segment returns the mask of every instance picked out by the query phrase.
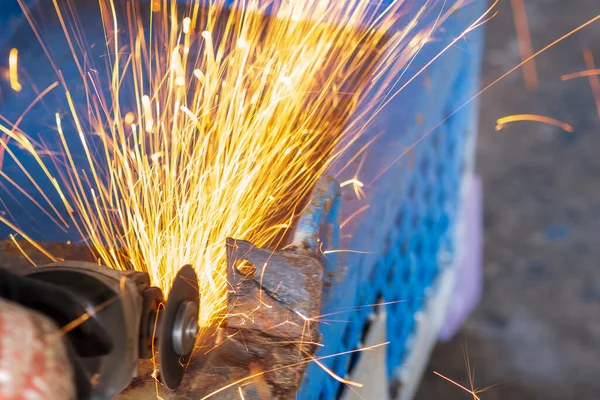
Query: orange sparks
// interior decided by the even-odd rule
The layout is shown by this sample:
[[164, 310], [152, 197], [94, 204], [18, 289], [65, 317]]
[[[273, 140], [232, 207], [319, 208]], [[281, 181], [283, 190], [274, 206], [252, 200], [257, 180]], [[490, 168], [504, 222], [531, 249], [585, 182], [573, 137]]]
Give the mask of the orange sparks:
[[[522, 61], [529, 59], [533, 53], [532, 48], [530, 32], [525, 8], [523, 0], [511, 0], [511, 5], [513, 12], [520, 56]], [[536, 69], [535, 60], [532, 59], [531, 61], [523, 65], [523, 70], [525, 83], [528, 90], [536, 90], [538, 87], [538, 79]]]
[[190, 30], [191, 22], [191, 18], [187, 17], [183, 19], [183, 33], [185, 34], [189, 34]]
[[344, 182], [340, 183], [340, 187], [344, 187], [348, 185], [352, 184], [355, 194], [357, 199], [360, 200], [366, 196], [363, 190], [364, 184], [358, 179], [358, 175], [362, 168], [365, 158], [364, 153], [357, 168], [357, 170], [352, 179], [350, 179]]
[[[600, 78], [596, 75], [589, 75], [588, 79], [592, 90], [599, 118], [600, 118]], [[596, 69], [595, 62], [592, 52], [587, 48], [583, 50], [583, 55], [586, 66], [587, 69], [591, 71]]]
[[[58, 220], [66, 208], [69, 222], [100, 263], [119, 270], [125, 265], [150, 274], [153, 283], [167, 291], [176, 271], [184, 264], [195, 265], [202, 293], [201, 326], [209, 326], [225, 314], [227, 286], [222, 237], [243, 237], [260, 247], [285, 237], [285, 233], [315, 181], [358, 139], [381, 106], [397, 94], [395, 82], [434, 31], [455, 11], [444, 7], [434, 20], [419, 17], [435, 12], [428, 0], [421, 5], [416, 16], [401, 32], [395, 29], [402, 1], [395, 2], [377, 16], [365, 0], [295, 1], [279, 10], [272, 21], [255, 5], [230, 13], [218, 2], [209, 2], [202, 13], [196, 1], [149, 0], [154, 13], [146, 25], [137, 6], [118, 16], [116, 0], [102, 1], [101, 13], [109, 60], [105, 74], [87, 74], [87, 70], [98, 70], [86, 56], [84, 25], [65, 17], [58, 0], [52, 2], [74, 62], [88, 102], [76, 104], [31, 15], [25, 15], [56, 73], [68, 105], [67, 110], [57, 110], [56, 126], [60, 147], [55, 158], [41, 159], [40, 153], [47, 145], [27, 139], [28, 135], [0, 124], [0, 130], [34, 157], [53, 195], [44, 195], [44, 185], [36, 183], [14, 155], [5, 150], [31, 182]], [[69, 143], [61, 119], [72, 125], [81, 142]], [[358, 198], [365, 196], [356, 174], [349, 184]], [[339, 92], [339, 82], [348, 82], [348, 93]], [[0, 214], [0, 222], [12, 228], [16, 225]], [[112, 95], [104, 97], [98, 87], [105, 87]], [[216, 20], [230, 34], [221, 35]], [[358, 69], [366, 79], [354, 79]], [[299, 20], [324, 22], [297, 24]], [[119, 95], [132, 89], [132, 96]], [[473, 30], [485, 17], [467, 29]], [[81, 155], [81, 166], [73, 159]], [[51, 201], [58, 197], [60, 207]]]
[[[57, 333], [52, 336], [52, 340], [57, 340], [63, 336], [67, 334], [84, 323], [92, 317], [97, 313], [103, 310], [116, 301], [121, 298], [124, 294], [122, 293], [110, 298], [104, 302], [93, 308], [92, 310], [88, 311], [77, 318], [71, 321], [62, 327]], [[123, 276], [123, 281], [125, 278]]]
[[436, 371], [433, 371], [434, 374], [453, 384], [468, 393], [472, 395], [474, 400], [481, 400], [479, 396], [477, 396], [477, 394], [475, 390], [473, 390], [469, 389], [455, 381], [441, 374]]
[[154, 125], [154, 121], [152, 117], [151, 103], [148, 95], [144, 95], [142, 98], [142, 104], [144, 113], [145, 127], [145, 131], [149, 133], [152, 132]]
[[[423, 134], [408, 147], [376, 176], [367, 187], [368, 187], [378, 180], [409, 152], [423, 141], [434, 131], [476, 99], [528, 62], [568, 38], [584, 29], [594, 23], [600, 20], [600, 14], [596, 16], [566, 33], [550, 43], [500, 76], [484, 87], [468, 99], [462, 104], [431, 129]], [[463, 34], [459, 36], [459, 39], [475, 27], [471, 25]], [[490, 8], [488, 12], [496, 5], [499, 0], [496, 0]], [[433, 62], [438, 57], [437, 55]]]
[[343, 187], [352, 184], [358, 186], [362, 188], [364, 185], [362, 182], [355, 178], [353, 178], [344, 182], [340, 183], [340, 187]]
[[469, 381], [469, 385], [470, 389], [443, 375], [436, 371], [433, 371], [434, 374], [440, 377], [456, 386], [470, 394], [471, 394], [473, 400], [480, 400], [479, 394], [487, 392], [501, 385], [500, 384], [496, 384], [485, 387], [480, 389], [475, 388], [474, 377], [474, 373], [472, 369], [468, 354], [468, 349], [465, 341], [465, 346], [463, 350], [463, 355], [465, 363], [467, 370]]
[[132, 112], [127, 112], [124, 118], [124, 122], [129, 126], [134, 123], [135, 119], [135, 114]]
[[340, 224], [340, 229], [342, 229], [354, 218], [358, 215], [370, 208], [370, 205], [368, 204], [363, 206], [357, 210], [347, 218]]
[[356, 196], [358, 200], [361, 200], [365, 195], [364, 191], [362, 189], [364, 185], [362, 182], [355, 177], [351, 179], [344, 182], [340, 183], [340, 187], [344, 187], [348, 185], [352, 185]]
[[18, 242], [16, 239], [14, 234], [10, 234], [9, 236], [11, 240], [20, 252], [24, 257], [28, 261], [35, 267], [37, 267], [37, 265], [28, 255], [23, 248]]
[[[308, 357], [295, 363], [284, 366], [279, 366], [265, 371], [261, 370], [257, 372], [253, 372], [249, 375], [226, 385], [201, 398], [200, 400], [206, 400], [217, 394], [222, 392], [228, 389], [246, 382], [253, 380], [254, 378], [262, 376], [268, 373], [283, 370], [287, 368], [292, 368], [296, 366], [340, 356], [348, 354], [370, 351], [383, 346], [387, 346], [390, 342], [385, 342], [383, 343], [377, 344], [359, 349], [351, 350], [334, 354], [318, 357]], [[344, 383], [359, 387], [364, 386], [359, 383], [344, 380]]]
[[315, 363], [328, 374], [333, 378], [342, 384], [356, 387], [361, 388], [364, 386], [362, 383], [356, 382], [343, 378], [339, 376], [333, 371], [326, 366], [316, 358], [315, 357], [311, 357], [312, 361]]
[[151, 7], [152, 12], [154, 12], [156, 13], [161, 11], [161, 5], [160, 0], [152, 0]]
[[577, 78], [584, 77], [588, 77], [598, 75], [600, 75], [600, 69], [590, 69], [592, 70], [587, 70], [579, 72], [568, 74], [562, 75], [561, 78], [562, 81], [565, 81]]
[[532, 114], [518, 114], [504, 117], [497, 120], [496, 130], [501, 130], [505, 124], [513, 122], [522, 121], [532, 121], [544, 123], [556, 126], [570, 133], [574, 131], [573, 127], [571, 125], [550, 117], [543, 116]]
[[59, 260], [51, 254], [39, 244], [21, 230], [14, 224], [4, 217], [5, 216], [0, 215], [0, 223], [3, 223], [16, 232], [21, 236], [37, 250], [41, 253], [47, 257], [53, 262], [57, 262]]
[[19, 92], [22, 90], [22, 86], [19, 82], [18, 77], [18, 51], [15, 47], [10, 51], [9, 60], [9, 76], [11, 88], [17, 92]]

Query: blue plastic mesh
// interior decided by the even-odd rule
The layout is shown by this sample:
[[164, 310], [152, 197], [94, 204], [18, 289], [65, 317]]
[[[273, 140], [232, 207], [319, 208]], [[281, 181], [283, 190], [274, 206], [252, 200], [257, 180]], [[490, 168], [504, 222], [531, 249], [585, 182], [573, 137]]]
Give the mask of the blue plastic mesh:
[[[370, 320], [379, 304], [386, 303], [387, 321], [387, 369], [389, 378], [396, 377], [411, 348], [416, 313], [421, 311], [426, 297], [432, 294], [440, 268], [447, 268], [452, 264], [455, 246], [453, 234], [460, 198], [460, 190], [469, 142], [476, 117], [476, 105], [472, 103], [462, 107], [475, 92], [478, 85], [483, 31], [476, 31], [463, 42], [445, 53], [429, 72], [396, 98], [373, 131], [375, 135], [384, 129], [386, 134], [374, 144], [363, 165], [362, 182], [376, 181], [366, 189], [373, 194], [361, 203], [349, 194], [343, 198], [342, 216], [348, 217], [364, 204], [369, 204], [369, 210], [353, 221], [352, 227], [341, 230], [341, 249], [365, 250], [368, 254], [342, 254], [335, 260], [327, 260], [326, 275], [329, 279], [324, 290], [323, 320], [320, 326], [323, 347], [319, 348], [317, 356], [324, 365], [341, 377], [349, 377], [362, 353], [350, 351], [360, 348], [368, 331]], [[334, 379], [314, 362], [307, 369], [298, 399], [336, 399], [343, 393], [344, 385]], [[484, 3], [480, 2], [464, 9], [446, 25], [445, 35], [449, 42], [482, 13]], [[382, 177], [379, 172], [416, 141], [420, 141]], [[448, 42], [442, 42], [423, 56], [425, 62]], [[359, 146], [371, 138], [367, 136]], [[354, 171], [345, 174], [350, 178]]]

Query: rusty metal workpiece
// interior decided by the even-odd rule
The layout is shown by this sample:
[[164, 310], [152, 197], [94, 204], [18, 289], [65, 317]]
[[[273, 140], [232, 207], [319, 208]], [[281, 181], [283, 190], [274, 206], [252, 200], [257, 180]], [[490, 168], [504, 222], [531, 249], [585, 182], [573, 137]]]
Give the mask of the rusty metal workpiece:
[[[324, 177], [316, 185], [308, 205], [298, 220], [292, 244], [281, 250], [261, 249], [245, 241], [230, 239], [226, 240], [229, 283], [228, 303], [229, 309], [226, 326], [219, 328], [213, 337], [207, 337], [203, 343], [209, 343], [192, 358], [178, 390], [169, 392], [157, 383], [151, 375], [153, 368], [150, 362], [140, 364], [140, 375], [119, 398], [128, 400], [154, 398], [158, 395], [164, 399], [224, 399], [241, 398], [240, 390], [245, 399], [293, 399], [303, 378], [307, 364], [311, 361], [320, 339], [317, 317], [320, 313], [323, 288], [323, 259], [319, 253], [320, 246], [336, 242], [337, 213], [340, 199], [339, 185], [333, 178]], [[250, 276], [237, 270], [241, 259], [250, 262], [255, 269]]]
[[[219, 343], [197, 351], [187, 369], [180, 387], [172, 393], [157, 385], [152, 375], [152, 364], [146, 361], [140, 362], [140, 375], [119, 398], [123, 399], [145, 399], [157, 394], [166, 399], [200, 399], [206, 396], [216, 399], [229, 399], [238, 397], [241, 389], [246, 399], [283, 399], [292, 398], [298, 387], [307, 364], [319, 340], [318, 323], [308, 318], [319, 314], [322, 285], [322, 265], [317, 258], [304, 252], [291, 249], [274, 251], [256, 248], [248, 242], [229, 240], [231, 263], [238, 257], [255, 262], [267, 263], [265, 269], [257, 267], [255, 276], [242, 278], [234, 272], [228, 302], [230, 309], [226, 325], [213, 334], [219, 338], [209, 337], [204, 342]], [[282, 273], [289, 269], [289, 275]], [[261, 274], [263, 279], [260, 285]]]

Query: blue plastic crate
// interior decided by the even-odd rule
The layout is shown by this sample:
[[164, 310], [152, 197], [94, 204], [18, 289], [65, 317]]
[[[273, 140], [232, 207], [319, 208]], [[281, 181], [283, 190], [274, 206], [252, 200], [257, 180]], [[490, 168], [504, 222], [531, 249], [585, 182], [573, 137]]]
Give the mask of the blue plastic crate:
[[[470, 167], [476, 124], [477, 102], [472, 102], [455, 113], [478, 89], [482, 56], [483, 32], [481, 28], [472, 32], [443, 55], [390, 103], [356, 147], [360, 147], [375, 135], [385, 132], [369, 149], [358, 177], [366, 184], [375, 181], [366, 188], [367, 198], [361, 201], [355, 199], [350, 188], [343, 189], [341, 222], [368, 203], [370, 207], [341, 229], [340, 249], [364, 252], [369, 254], [339, 253], [335, 264], [329, 263], [327, 268], [335, 276], [324, 290], [323, 315], [335, 313], [334, 322], [320, 324], [324, 346], [318, 349], [317, 358], [342, 353], [360, 348], [370, 324], [369, 317], [376, 312], [376, 303], [384, 303], [387, 316], [387, 362], [388, 381], [398, 380], [414, 342], [416, 314], [423, 311], [425, 300], [435, 294], [436, 282], [441, 270], [450, 268], [455, 260], [456, 239], [455, 230], [459, 213], [464, 172]], [[485, 11], [486, 1], [477, 1], [452, 16], [445, 25], [443, 35], [436, 36], [437, 41], [426, 46], [406, 75], [408, 79], [451, 41], [459, 35]], [[308, 368], [298, 399], [334, 399], [341, 396], [344, 386], [313, 362]], [[342, 378], [350, 377], [362, 354], [355, 353], [338, 357], [326, 358], [322, 362]], [[353, 178], [361, 159], [337, 177], [341, 181]], [[398, 156], [419, 140], [418, 144], [397, 161]], [[381, 171], [391, 165], [389, 169], [380, 177]]]

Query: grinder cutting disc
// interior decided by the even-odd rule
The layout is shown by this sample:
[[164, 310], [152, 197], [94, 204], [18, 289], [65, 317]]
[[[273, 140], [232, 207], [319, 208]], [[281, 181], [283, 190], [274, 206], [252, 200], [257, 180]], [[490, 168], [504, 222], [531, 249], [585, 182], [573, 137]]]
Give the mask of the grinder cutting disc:
[[172, 286], [162, 317], [159, 339], [159, 363], [161, 380], [166, 387], [173, 390], [178, 387], [194, 347], [194, 344], [198, 331], [199, 290], [196, 272], [189, 266], [184, 266], [177, 275]]

